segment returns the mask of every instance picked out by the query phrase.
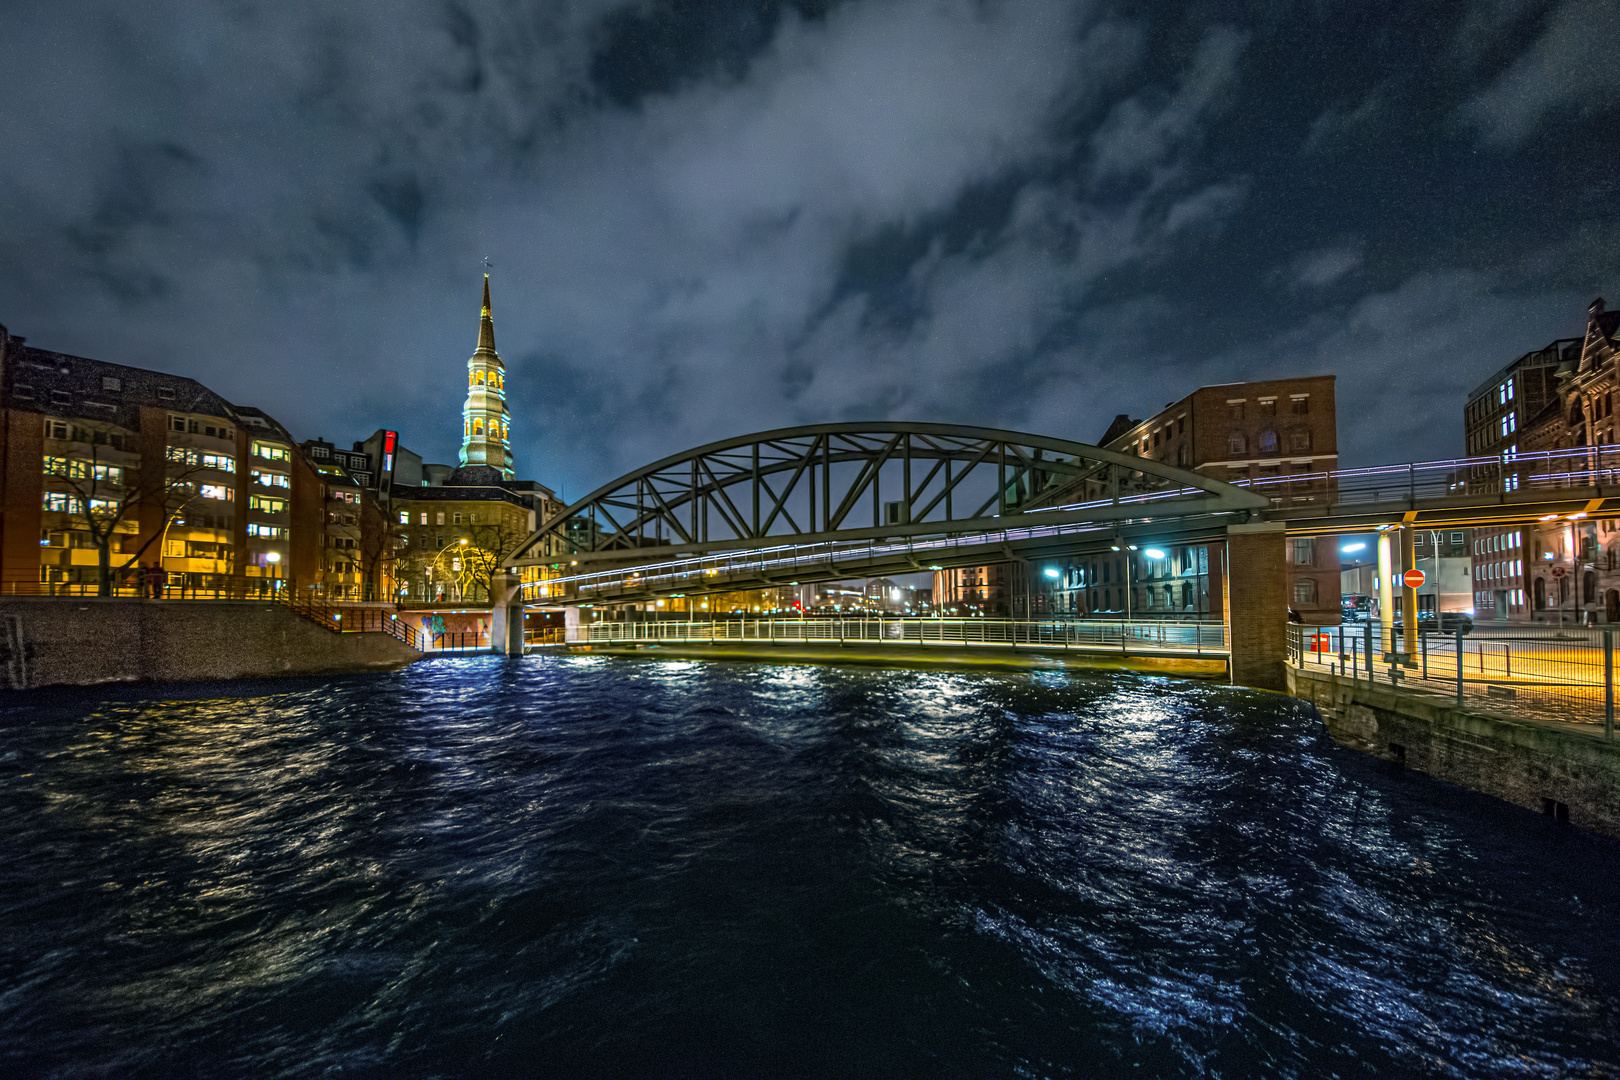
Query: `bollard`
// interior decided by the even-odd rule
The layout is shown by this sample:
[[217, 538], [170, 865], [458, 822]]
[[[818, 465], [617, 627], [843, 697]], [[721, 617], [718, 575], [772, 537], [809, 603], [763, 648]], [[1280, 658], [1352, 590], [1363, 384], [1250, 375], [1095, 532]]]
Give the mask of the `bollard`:
[[1604, 731], [1606, 740], [1612, 741], [1614, 737], [1614, 643], [1613, 630], [1606, 628], [1603, 635], [1604, 639], [1605, 705]]
[[1456, 696], [1458, 708], [1462, 707], [1464, 695], [1464, 667], [1463, 632], [1460, 622], [1455, 631], [1456, 654], [1457, 660], [1456, 681], [1457, 683]]
[[1373, 686], [1374, 670], [1372, 662], [1373, 651], [1372, 644], [1372, 625], [1370, 621], [1364, 625], [1364, 634], [1363, 651], [1366, 671], [1368, 675], [1369, 689]]

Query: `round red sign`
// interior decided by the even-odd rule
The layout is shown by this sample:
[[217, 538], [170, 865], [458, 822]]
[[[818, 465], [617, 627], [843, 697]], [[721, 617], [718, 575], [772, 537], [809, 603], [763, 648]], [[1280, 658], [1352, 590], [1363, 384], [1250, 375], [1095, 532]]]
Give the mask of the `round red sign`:
[[1567, 575], [1568, 571], [1566, 567], [1560, 566], [1554, 566], [1551, 571], [1552, 576], [1555, 578], [1561, 578]]
[[1404, 573], [1402, 580], [1406, 588], [1416, 589], [1422, 587], [1426, 581], [1426, 575], [1421, 569], [1410, 569]]

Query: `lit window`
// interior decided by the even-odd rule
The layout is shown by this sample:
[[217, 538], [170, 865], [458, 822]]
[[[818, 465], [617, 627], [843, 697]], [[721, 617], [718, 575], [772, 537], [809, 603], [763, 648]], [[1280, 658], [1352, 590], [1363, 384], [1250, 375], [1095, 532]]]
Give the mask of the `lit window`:
[[224, 501], [234, 501], [234, 490], [224, 485], [212, 484], [203, 484], [200, 488], [200, 494], [202, 498]]
[[285, 461], [290, 459], [289, 449], [260, 442], [256, 442], [253, 446], [254, 455], [268, 460]]
[[43, 509], [47, 511], [53, 511], [74, 513], [78, 512], [79, 502], [77, 498], [66, 493], [52, 492], [46, 492], [43, 496]]
[[399, 523], [409, 525], [409, 513], [402, 510], [399, 514]]
[[235, 473], [235, 459], [227, 455], [211, 453], [203, 453], [201, 457], [201, 467]]

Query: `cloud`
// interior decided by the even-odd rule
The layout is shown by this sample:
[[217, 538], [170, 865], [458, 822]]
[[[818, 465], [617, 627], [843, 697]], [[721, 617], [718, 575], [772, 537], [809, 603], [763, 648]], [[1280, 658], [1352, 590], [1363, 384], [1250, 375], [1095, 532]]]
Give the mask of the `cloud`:
[[1462, 410], [1468, 393], [1488, 374], [1520, 355], [1562, 336], [1579, 333], [1585, 319], [1580, 294], [1504, 288], [1493, 274], [1454, 268], [1415, 273], [1392, 289], [1365, 295], [1345, 306], [1320, 312], [1282, 333], [1261, 337], [1220, 353], [1198, 366], [1202, 383], [1336, 373], [1338, 426], [1341, 462], [1360, 465], [1462, 456]]
[[1214, 27], [1205, 35], [1173, 95], [1155, 87], [1117, 104], [1091, 139], [1094, 156], [1093, 170], [1098, 182], [1134, 176], [1161, 164], [1199, 139], [1209, 117], [1220, 110], [1237, 81], [1236, 66], [1250, 35], [1230, 27]]
[[1620, 52], [1620, 8], [1608, 0], [1567, 0], [1550, 14], [1543, 32], [1530, 47], [1484, 89], [1461, 106], [1455, 116], [1461, 124], [1478, 130], [1484, 145], [1506, 149], [1516, 148], [1530, 138], [1547, 113], [1578, 106], [1593, 112], [1612, 110], [1617, 102], [1610, 70], [1614, 56]]
[[1349, 244], [1310, 251], [1295, 258], [1289, 266], [1290, 285], [1297, 289], [1323, 289], [1338, 282], [1362, 265], [1363, 257], [1359, 244]]
[[1338, 105], [1332, 106], [1320, 113], [1313, 121], [1300, 150], [1301, 155], [1325, 154], [1343, 151], [1356, 141], [1365, 139], [1388, 112], [1389, 87], [1376, 87], [1355, 109], [1347, 110]]

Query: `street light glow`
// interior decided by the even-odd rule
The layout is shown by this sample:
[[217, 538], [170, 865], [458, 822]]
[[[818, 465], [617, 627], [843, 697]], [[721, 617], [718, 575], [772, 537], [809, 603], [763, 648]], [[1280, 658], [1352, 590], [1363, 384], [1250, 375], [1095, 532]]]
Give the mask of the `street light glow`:
[[1146, 548], [1143, 553], [1146, 557], [1155, 560], [1166, 558], [1166, 552], [1160, 549], [1154, 548]]
[[1059, 572], [1057, 569], [1048, 567], [1044, 570], [1044, 574], [1049, 578], [1059, 578]]

